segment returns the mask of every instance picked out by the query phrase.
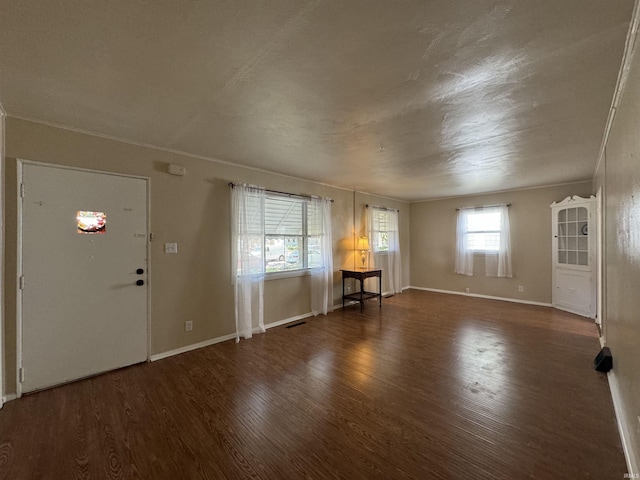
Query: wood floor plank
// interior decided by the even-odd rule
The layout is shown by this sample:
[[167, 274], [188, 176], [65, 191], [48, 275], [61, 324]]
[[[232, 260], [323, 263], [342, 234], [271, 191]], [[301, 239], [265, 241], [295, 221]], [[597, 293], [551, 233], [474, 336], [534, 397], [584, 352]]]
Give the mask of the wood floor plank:
[[600, 347], [593, 321], [549, 308], [411, 290], [384, 300], [382, 310], [369, 301], [361, 314], [358, 305], [311, 319], [293, 329], [279, 327], [237, 344], [233, 340], [149, 364], [142, 364], [26, 396], [0, 409], [0, 479], [351, 479], [559, 479], [570, 478], [621, 479], [626, 471], [606, 376], [593, 370], [593, 359]]

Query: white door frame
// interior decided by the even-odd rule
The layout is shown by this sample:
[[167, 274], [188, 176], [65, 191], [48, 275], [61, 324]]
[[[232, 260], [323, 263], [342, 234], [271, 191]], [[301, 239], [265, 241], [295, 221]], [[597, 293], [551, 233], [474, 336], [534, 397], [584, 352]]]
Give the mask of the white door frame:
[[[82, 168], [64, 165], [21, 159], [17, 159], [17, 243], [16, 314], [16, 392], [18, 398], [22, 397], [22, 383], [20, 377], [22, 365], [22, 328], [23, 324], [22, 311], [22, 289], [19, 288], [20, 280], [23, 274], [23, 263], [22, 240], [23, 226], [22, 221], [23, 211], [21, 193], [21, 185], [23, 177], [23, 165], [27, 164], [31, 165], [58, 168], [62, 169], [124, 177], [145, 180], [147, 187], [146, 209], [147, 225], [147, 232], [150, 232], [150, 197], [151, 183], [149, 177], [139, 176], [106, 171]], [[151, 281], [147, 281], [147, 347], [146, 358], [150, 362], [151, 342], [151, 326], [150, 309]], [[150, 240], [149, 236], [146, 240], [147, 272], [147, 280], [150, 279], [151, 264], [149, 244]]]
[[[4, 252], [4, 241], [5, 235], [4, 218], [5, 214], [4, 195], [4, 169], [3, 169], [5, 154], [5, 121], [6, 113], [0, 103], [0, 206], [0, 252]], [[5, 324], [4, 309], [4, 302], [5, 298], [4, 287], [4, 283], [5, 263], [4, 254], [0, 253], [0, 407], [1, 409], [5, 401], [4, 382], [4, 328]]]
[[605, 233], [604, 224], [604, 199], [602, 186], [600, 186], [596, 194], [596, 213], [597, 231], [596, 240], [597, 270], [596, 278], [597, 286], [597, 314], [596, 321], [600, 327], [601, 340], [605, 341], [605, 309], [604, 300], [605, 296], [604, 267], [604, 237]]

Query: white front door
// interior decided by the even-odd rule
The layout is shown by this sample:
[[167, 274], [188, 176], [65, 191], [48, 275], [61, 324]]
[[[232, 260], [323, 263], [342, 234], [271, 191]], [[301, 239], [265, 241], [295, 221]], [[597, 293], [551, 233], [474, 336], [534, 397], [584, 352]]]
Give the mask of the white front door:
[[23, 163], [21, 179], [21, 299], [19, 393], [29, 392], [144, 361], [148, 358], [147, 295], [147, 179], [35, 164]]

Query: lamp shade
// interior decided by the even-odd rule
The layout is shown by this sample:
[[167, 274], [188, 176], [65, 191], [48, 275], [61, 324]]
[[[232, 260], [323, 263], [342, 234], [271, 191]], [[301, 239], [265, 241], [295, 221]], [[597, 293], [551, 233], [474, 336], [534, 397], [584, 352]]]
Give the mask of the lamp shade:
[[364, 236], [360, 236], [358, 239], [357, 245], [357, 249], [360, 250], [370, 250], [370, 247], [368, 237]]

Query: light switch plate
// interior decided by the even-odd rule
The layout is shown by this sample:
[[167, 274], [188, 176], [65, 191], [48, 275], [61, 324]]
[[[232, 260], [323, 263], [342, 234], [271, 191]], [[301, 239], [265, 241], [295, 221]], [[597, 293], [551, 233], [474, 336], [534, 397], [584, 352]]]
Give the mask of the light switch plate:
[[166, 255], [167, 254], [177, 254], [178, 250], [177, 243], [165, 243], [164, 250]]

